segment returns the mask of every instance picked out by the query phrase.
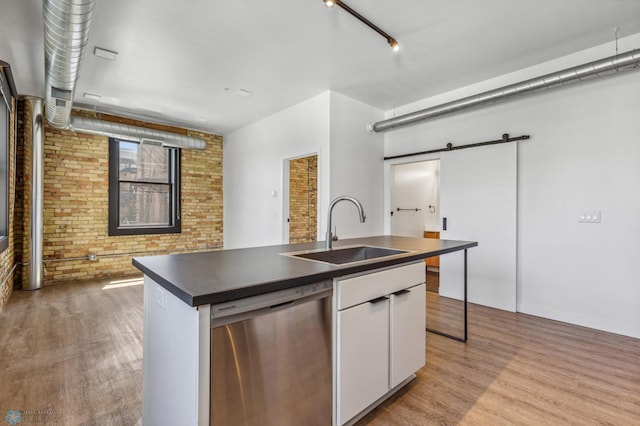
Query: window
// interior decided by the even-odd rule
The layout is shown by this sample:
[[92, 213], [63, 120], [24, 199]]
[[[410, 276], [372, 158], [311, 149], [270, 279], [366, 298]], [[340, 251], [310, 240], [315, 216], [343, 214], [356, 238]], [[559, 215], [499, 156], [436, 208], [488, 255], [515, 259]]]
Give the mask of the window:
[[179, 203], [180, 199], [180, 150], [176, 148], [169, 148], [153, 143], [140, 143], [110, 138], [109, 159], [109, 235], [137, 235], [144, 234], [177, 233], [181, 232]]
[[9, 234], [9, 170], [10, 123], [11, 101], [12, 97], [10, 89], [9, 83], [3, 72], [3, 68], [0, 66], [0, 252], [4, 251], [8, 246]]

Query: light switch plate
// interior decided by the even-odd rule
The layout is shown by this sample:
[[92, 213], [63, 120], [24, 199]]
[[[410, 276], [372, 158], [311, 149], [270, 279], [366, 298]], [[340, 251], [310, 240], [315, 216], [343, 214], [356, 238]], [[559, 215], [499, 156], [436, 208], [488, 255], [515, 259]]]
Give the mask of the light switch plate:
[[580, 213], [579, 220], [577, 220], [581, 223], [600, 223], [601, 221], [601, 211], [599, 210], [585, 210]]

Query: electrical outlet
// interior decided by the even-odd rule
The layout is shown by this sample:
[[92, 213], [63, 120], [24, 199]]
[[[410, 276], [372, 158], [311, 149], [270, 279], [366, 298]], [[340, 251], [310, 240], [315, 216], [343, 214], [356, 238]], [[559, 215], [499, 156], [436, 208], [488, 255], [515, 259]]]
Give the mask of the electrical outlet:
[[157, 288], [156, 286], [156, 302], [163, 310], [165, 307], [165, 290], [162, 288], [158, 286]]
[[579, 220], [580, 223], [600, 223], [601, 221], [601, 211], [599, 210], [589, 210], [587, 211], [583, 211], [580, 213]]

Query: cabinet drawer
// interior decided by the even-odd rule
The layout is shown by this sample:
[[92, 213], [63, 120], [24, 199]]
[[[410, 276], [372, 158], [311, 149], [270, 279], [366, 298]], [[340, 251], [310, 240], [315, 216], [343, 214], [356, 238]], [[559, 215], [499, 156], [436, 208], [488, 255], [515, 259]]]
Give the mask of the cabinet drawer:
[[425, 270], [423, 261], [419, 261], [415, 263], [369, 273], [349, 278], [339, 279], [336, 280], [337, 298], [337, 305], [339, 311], [397, 291], [425, 282]]

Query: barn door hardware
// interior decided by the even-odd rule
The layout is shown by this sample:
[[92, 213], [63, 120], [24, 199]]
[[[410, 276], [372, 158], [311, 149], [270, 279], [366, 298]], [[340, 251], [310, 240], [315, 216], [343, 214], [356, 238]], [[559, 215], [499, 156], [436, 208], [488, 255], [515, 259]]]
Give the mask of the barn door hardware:
[[501, 139], [500, 139], [457, 146], [455, 146], [451, 143], [447, 143], [445, 148], [436, 149], [425, 151], [418, 152], [385, 157], [384, 156], [384, 160], [396, 159], [401, 158], [420, 155], [451, 151], [456, 150], [479, 147], [481, 146], [492, 145], [511, 142], [530, 139], [530, 135], [523, 135], [516, 137], [510, 137], [508, 133], [503, 134]]

